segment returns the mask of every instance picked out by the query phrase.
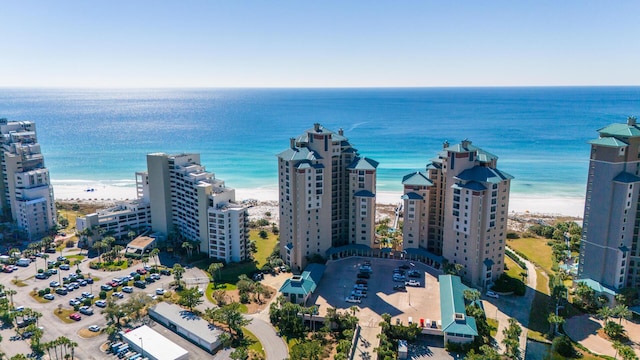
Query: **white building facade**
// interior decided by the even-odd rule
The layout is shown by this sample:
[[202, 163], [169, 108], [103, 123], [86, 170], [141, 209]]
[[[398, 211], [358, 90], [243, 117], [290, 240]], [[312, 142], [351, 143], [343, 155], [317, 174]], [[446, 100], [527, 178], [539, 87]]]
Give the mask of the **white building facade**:
[[53, 190], [50, 181], [49, 172], [44, 163], [44, 159], [37, 138], [35, 123], [28, 121], [10, 122], [3, 118], [0, 121], [0, 133], [2, 137], [2, 171], [3, 179], [0, 191], [0, 206], [4, 214], [16, 222], [18, 228], [23, 231], [29, 240], [34, 240], [46, 235], [56, 223], [56, 214]]

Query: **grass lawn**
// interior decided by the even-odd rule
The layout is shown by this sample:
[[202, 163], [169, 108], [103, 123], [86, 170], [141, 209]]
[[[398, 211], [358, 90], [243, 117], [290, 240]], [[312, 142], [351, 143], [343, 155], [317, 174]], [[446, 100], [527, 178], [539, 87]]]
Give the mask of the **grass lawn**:
[[257, 268], [261, 268], [267, 262], [267, 258], [272, 254], [273, 250], [276, 245], [279, 236], [272, 233], [269, 227], [269, 230], [265, 230], [268, 236], [265, 240], [258, 235], [260, 230], [261, 229], [256, 229], [250, 230], [249, 239], [255, 241], [256, 243], [257, 252], [253, 255], [257, 266]]
[[56, 307], [53, 312], [60, 320], [66, 323], [73, 323], [76, 321], [74, 320], [69, 318], [69, 314], [70, 315], [76, 311], [73, 309], [65, 309], [63, 308], [60, 312]]
[[78, 216], [82, 216], [84, 215], [76, 211], [70, 210], [58, 210], [60, 214], [61, 215], [68, 219], [68, 225], [63, 231], [67, 233], [72, 233], [75, 229], [76, 223], [76, 219]]
[[252, 261], [245, 261], [243, 262], [226, 264], [220, 271], [220, 278], [215, 282], [223, 284], [223, 283], [236, 284], [240, 275], [244, 274], [248, 275], [258, 270], [255, 263]]
[[521, 238], [519, 239], [513, 239], [507, 240], [507, 245], [512, 248], [526, 255], [530, 261], [543, 268], [546, 273], [550, 274], [554, 273], [552, 270], [552, 251], [551, 247], [547, 245], [548, 239], [538, 238]]
[[70, 260], [70, 265], [73, 265], [73, 263], [75, 260], [79, 260], [81, 261], [85, 259], [87, 257], [84, 255], [75, 254], [73, 255], [68, 255], [64, 256], [69, 260]]
[[537, 281], [536, 290], [530, 312], [530, 317], [528, 337], [538, 341], [546, 342], [545, 334], [549, 331], [549, 324], [547, 320], [549, 312], [549, 303], [550, 299], [549, 295], [548, 280], [547, 276], [540, 269], [536, 268]]
[[496, 333], [497, 335], [497, 331], [499, 324], [499, 323], [496, 319], [488, 318], [487, 319], [487, 323], [489, 326], [491, 330], [490, 331], [490, 336], [495, 338]]
[[510, 277], [518, 279], [522, 279], [521, 272], [527, 272], [523, 269], [509, 257], [505, 256], [505, 265], [506, 265], [508, 269], [506, 272]]
[[248, 346], [248, 350], [253, 350], [257, 353], [262, 355], [263, 358], [265, 356], [264, 347], [260, 342], [256, 336], [251, 332], [245, 328], [242, 328], [243, 333], [245, 341], [249, 341], [252, 345]]

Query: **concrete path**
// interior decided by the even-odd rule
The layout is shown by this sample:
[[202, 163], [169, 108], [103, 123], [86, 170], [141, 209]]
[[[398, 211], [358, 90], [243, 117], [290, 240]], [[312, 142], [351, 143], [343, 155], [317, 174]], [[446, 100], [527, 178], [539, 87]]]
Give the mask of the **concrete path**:
[[[573, 340], [584, 346], [594, 353], [614, 357], [616, 353], [612, 346], [611, 342], [601, 337], [597, 333], [598, 329], [602, 328], [603, 324], [602, 320], [597, 319], [587, 314], [583, 314], [566, 320], [564, 328], [567, 335]], [[640, 324], [627, 321], [623, 321], [623, 324], [631, 341], [637, 356], [640, 356]]]
[[524, 297], [514, 296], [504, 296], [499, 299], [488, 298], [484, 298], [485, 314], [490, 318], [494, 318], [498, 320], [498, 328], [495, 338], [496, 344], [494, 344], [500, 353], [504, 353], [505, 349], [502, 343], [504, 338], [503, 334], [503, 330], [508, 327], [508, 322], [509, 318], [514, 318], [518, 321], [522, 328], [522, 332], [520, 338], [520, 343], [521, 357], [523, 358], [526, 350], [529, 319], [530, 311], [536, 289], [538, 279], [535, 269], [535, 265], [528, 261], [521, 259], [526, 264], [528, 273], [526, 291]]
[[360, 333], [356, 341], [356, 347], [354, 355], [354, 359], [371, 360], [377, 358], [377, 355], [373, 350], [379, 346], [379, 338], [377, 337], [381, 332], [381, 327], [376, 324], [375, 326], [366, 326], [361, 324], [361, 328]]

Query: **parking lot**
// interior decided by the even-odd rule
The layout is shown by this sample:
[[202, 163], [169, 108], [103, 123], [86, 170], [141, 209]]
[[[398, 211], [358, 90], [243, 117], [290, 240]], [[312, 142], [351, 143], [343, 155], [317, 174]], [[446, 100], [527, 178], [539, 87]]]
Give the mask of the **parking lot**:
[[[41, 342], [45, 342], [53, 340], [60, 336], [65, 336], [79, 344], [74, 353], [76, 359], [105, 359], [110, 356], [100, 351], [100, 345], [107, 341], [107, 335], [103, 333], [97, 336], [89, 338], [84, 338], [79, 335], [79, 331], [92, 325], [105, 326], [106, 321], [99, 307], [92, 306], [94, 313], [90, 315], [81, 314], [81, 320], [68, 323], [63, 322], [53, 313], [61, 304], [63, 309], [73, 308], [69, 303], [72, 298], [80, 297], [83, 292], [91, 293], [97, 298], [100, 291], [100, 287], [115, 278], [122, 277], [137, 269], [143, 267], [141, 265], [123, 270], [112, 272], [90, 269], [86, 259], [78, 266], [86, 276], [89, 272], [93, 278], [100, 278], [93, 284], [87, 284], [76, 289], [69, 291], [67, 295], [54, 294], [54, 299], [50, 301], [40, 302], [28, 295], [34, 288], [43, 289], [49, 286], [51, 281], [57, 281], [62, 282], [63, 278], [73, 274], [76, 269], [75, 265], [68, 270], [58, 270], [58, 273], [44, 279], [36, 279], [36, 265], [32, 263], [25, 267], [19, 267], [11, 273], [0, 273], [0, 283], [4, 284], [7, 289], [12, 289], [18, 291], [13, 297], [14, 306], [22, 306], [43, 313], [37, 324], [45, 329]], [[15, 328], [0, 328], [0, 335], [5, 339], [0, 346], [2, 351], [11, 356], [18, 354], [27, 354], [31, 352], [28, 341], [24, 340], [11, 341], [10, 338], [16, 334]], [[141, 292], [154, 295], [157, 288], [168, 289], [173, 276], [160, 276], [156, 282], [147, 285], [145, 289], [134, 288], [133, 292]], [[202, 273], [198, 268], [186, 269], [185, 278], [194, 278], [201, 277]], [[77, 254], [79, 249], [65, 249], [63, 255]], [[114, 298], [119, 302], [125, 302], [131, 295], [123, 292], [122, 299]], [[38, 268], [46, 268], [44, 259], [38, 257]], [[25, 286], [18, 286], [12, 283], [15, 278], [23, 282]], [[182, 339], [187, 344], [188, 340]], [[182, 347], [188, 348], [188, 344]]]
[[[324, 316], [328, 308], [334, 307], [341, 311], [347, 309], [356, 304], [360, 309], [357, 315], [360, 319], [360, 324], [364, 326], [376, 326], [382, 320], [381, 315], [387, 313], [391, 315], [393, 324], [399, 321], [406, 325], [411, 317], [417, 324], [421, 319], [440, 320], [440, 296], [437, 276], [442, 273], [419, 262], [412, 263], [402, 260], [354, 257], [332, 261], [328, 263], [323, 277], [317, 289], [308, 301], [307, 305], [315, 304], [319, 306], [319, 316]], [[370, 277], [367, 281], [367, 297], [363, 297], [360, 304], [346, 302], [345, 298], [349, 296], [358, 279], [357, 275], [365, 262], [370, 262], [372, 271]], [[421, 277], [413, 278], [406, 277], [406, 282], [413, 279], [421, 282], [419, 287], [406, 286], [406, 291], [394, 290], [394, 285], [404, 284], [404, 281], [393, 281], [394, 269], [403, 266], [407, 267], [406, 272], [413, 270], [418, 271]]]

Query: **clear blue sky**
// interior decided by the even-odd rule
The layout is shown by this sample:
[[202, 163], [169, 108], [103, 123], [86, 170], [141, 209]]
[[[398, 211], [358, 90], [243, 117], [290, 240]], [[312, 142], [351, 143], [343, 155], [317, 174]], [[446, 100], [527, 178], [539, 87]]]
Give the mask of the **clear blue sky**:
[[441, 1], [357, 1], [347, 0], [325, 1], [242, 1], [238, 0], [128, 1], [36, 1], [0, 0], [0, 86], [89, 87], [351, 87], [384, 86], [498, 86], [541, 85], [640, 85], [640, 1]]

